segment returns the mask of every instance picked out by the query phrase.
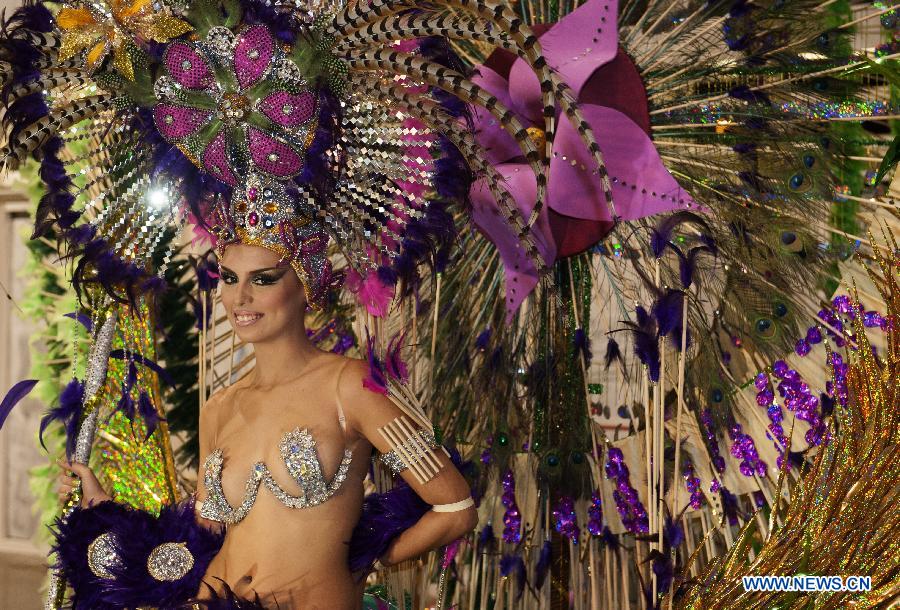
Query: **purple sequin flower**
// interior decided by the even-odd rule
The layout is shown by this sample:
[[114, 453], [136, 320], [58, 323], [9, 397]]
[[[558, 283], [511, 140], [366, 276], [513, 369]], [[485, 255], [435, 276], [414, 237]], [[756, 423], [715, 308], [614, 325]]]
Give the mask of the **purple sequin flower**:
[[683, 473], [688, 491], [690, 492], [689, 505], [694, 509], [700, 509], [704, 502], [700, 479], [696, 475], [693, 464], [688, 460], [684, 465]]
[[715, 432], [715, 426], [711, 412], [707, 409], [702, 409], [700, 415], [700, 419], [703, 426], [705, 435], [708, 441], [710, 451], [714, 468], [719, 473], [723, 473], [726, 467], [726, 463], [724, 458], [720, 452], [717, 438]]
[[605, 468], [606, 478], [616, 480], [616, 486], [613, 495], [617, 510], [626, 529], [633, 533], [649, 533], [649, 519], [646, 511], [639, 499], [637, 492], [630, 484], [629, 470], [624, 461], [624, 457], [621, 450], [617, 448], [609, 448]]
[[579, 530], [574, 505], [574, 500], [569, 496], [562, 496], [555, 507], [552, 512], [554, 518], [555, 528], [557, 532], [571, 540], [574, 544], [578, 544], [579, 540]]
[[743, 433], [741, 425], [737, 423], [733, 423], [729, 429], [729, 436], [733, 442], [731, 449], [731, 454], [736, 458], [740, 460], [739, 470], [744, 476], [751, 477], [755, 474], [761, 477], [766, 475], [768, 468], [767, 464], [760, 459], [753, 439], [748, 435]]
[[591, 504], [588, 509], [588, 523], [587, 527], [589, 532], [592, 536], [601, 536], [603, 528], [602, 503], [599, 490], [595, 490], [592, 494], [591, 499]]
[[516, 544], [521, 541], [521, 515], [517, 506], [515, 496], [515, 482], [512, 470], [507, 470], [502, 479], [503, 493], [501, 499], [502, 504], [506, 509], [503, 516], [504, 528], [502, 537], [505, 542]]

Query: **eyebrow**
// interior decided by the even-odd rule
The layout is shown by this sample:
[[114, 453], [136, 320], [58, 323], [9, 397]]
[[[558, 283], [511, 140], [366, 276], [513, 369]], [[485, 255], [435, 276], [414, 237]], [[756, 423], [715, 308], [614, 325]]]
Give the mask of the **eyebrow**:
[[[249, 272], [248, 274], [254, 274], [269, 271], [286, 271], [286, 267], [269, 267], [267, 268], [257, 269]], [[220, 265], [222, 271], [237, 275], [234, 271], [223, 265]]]

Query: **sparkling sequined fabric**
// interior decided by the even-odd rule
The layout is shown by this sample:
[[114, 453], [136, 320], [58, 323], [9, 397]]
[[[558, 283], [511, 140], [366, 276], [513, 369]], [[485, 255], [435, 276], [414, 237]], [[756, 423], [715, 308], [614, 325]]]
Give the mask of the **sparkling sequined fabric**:
[[329, 482], [325, 480], [316, 450], [316, 442], [307, 429], [296, 428], [283, 436], [279, 446], [280, 454], [290, 475], [302, 490], [301, 496], [294, 496], [283, 490], [274, 479], [265, 463], [259, 461], [252, 467], [250, 477], [246, 483], [243, 499], [238, 507], [232, 507], [225, 498], [221, 482], [221, 474], [224, 461], [221, 449], [217, 449], [210, 453], [205, 462], [204, 482], [207, 490], [207, 497], [200, 512], [203, 518], [234, 525], [246, 517], [256, 500], [261, 484], [265, 486], [279, 501], [291, 508], [307, 508], [322, 504], [335, 494], [346, 478], [352, 458], [352, 451], [347, 449], [333, 479]]

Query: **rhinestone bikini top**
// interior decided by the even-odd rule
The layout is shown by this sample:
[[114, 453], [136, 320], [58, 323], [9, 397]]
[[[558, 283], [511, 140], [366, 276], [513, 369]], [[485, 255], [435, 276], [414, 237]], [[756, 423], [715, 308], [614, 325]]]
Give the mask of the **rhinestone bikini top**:
[[236, 507], [230, 505], [224, 495], [221, 479], [223, 460], [222, 449], [216, 449], [209, 454], [205, 461], [204, 483], [207, 491], [207, 497], [200, 510], [200, 516], [211, 520], [235, 525], [246, 517], [256, 500], [260, 486], [264, 485], [281, 502], [290, 508], [308, 508], [324, 503], [336, 493], [346, 478], [352, 458], [352, 450], [345, 449], [343, 458], [333, 479], [329, 482], [325, 479], [316, 450], [316, 441], [307, 429], [296, 428], [292, 431], [285, 433], [279, 445], [279, 450], [288, 472], [303, 492], [298, 497], [283, 490], [273, 477], [264, 462], [256, 462], [252, 467], [241, 504]]

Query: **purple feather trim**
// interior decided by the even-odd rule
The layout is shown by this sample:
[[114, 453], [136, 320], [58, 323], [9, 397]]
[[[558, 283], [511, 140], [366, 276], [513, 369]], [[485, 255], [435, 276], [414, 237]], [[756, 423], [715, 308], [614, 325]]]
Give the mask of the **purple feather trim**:
[[351, 572], [355, 572], [368, 569], [374, 562], [386, 552], [392, 541], [404, 531], [416, 523], [430, 508], [405, 481], [399, 478], [394, 487], [385, 493], [372, 493], [365, 498], [362, 515], [353, 532], [349, 545], [349, 564]]
[[[204, 586], [208, 588], [208, 597], [204, 599], [199, 599], [191, 600], [183, 606], [184, 610], [193, 610], [192, 604], [196, 604], [204, 610], [266, 610], [266, 607], [261, 602], [257, 593], [252, 600], [240, 597], [221, 579], [216, 579], [220, 582], [215, 588], [208, 583], [204, 582]], [[275, 609], [279, 607], [276, 601]]]
[[516, 600], [518, 601], [522, 595], [527, 582], [527, 577], [526, 568], [522, 557], [515, 555], [506, 555], [501, 558], [500, 565], [500, 574], [504, 577], [508, 577], [515, 572], [516, 580]]
[[20, 401], [26, 397], [37, 383], [37, 380], [23, 380], [15, 384], [7, 393], [0, 403], [0, 430], [6, 419], [12, 410]]
[[[351, 573], [369, 569], [375, 561], [385, 553], [393, 540], [405, 530], [414, 525], [431, 507], [402, 479], [397, 477], [393, 488], [383, 493], [373, 493], [366, 496], [363, 504], [362, 515], [353, 532], [349, 544], [348, 560]], [[463, 464], [459, 452], [450, 448], [450, 460], [458, 469], [465, 470], [468, 463]], [[493, 539], [493, 530], [489, 535]]]
[[[76, 508], [64, 523], [60, 518], [54, 524], [55, 541], [53, 547], [62, 576], [71, 584], [75, 593], [72, 599], [73, 610], [112, 610], [127, 607], [149, 606], [171, 608], [184, 603], [196, 594], [209, 563], [221, 548], [223, 536], [212, 532], [197, 523], [192, 499], [177, 505], [164, 507], [158, 516], [109, 501], [87, 508]], [[166, 542], [184, 543], [193, 556], [194, 564], [190, 571], [179, 580], [161, 582], [152, 577], [147, 570], [147, 560], [154, 547]], [[88, 566], [87, 548], [101, 533], [112, 533], [120, 563], [109, 570], [116, 578], [104, 579], [95, 576]]]
[[48, 425], [55, 420], [61, 422], [65, 429], [66, 435], [66, 454], [69, 459], [74, 452], [85, 392], [84, 384], [76, 379], [72, 379], [60, 393], [58, 406], [49, 410], [41, 419], [39, 431], [39, 440], [46, 451], [42, 436]]

